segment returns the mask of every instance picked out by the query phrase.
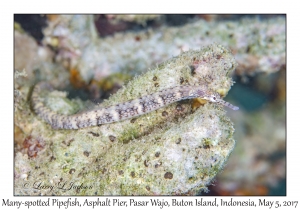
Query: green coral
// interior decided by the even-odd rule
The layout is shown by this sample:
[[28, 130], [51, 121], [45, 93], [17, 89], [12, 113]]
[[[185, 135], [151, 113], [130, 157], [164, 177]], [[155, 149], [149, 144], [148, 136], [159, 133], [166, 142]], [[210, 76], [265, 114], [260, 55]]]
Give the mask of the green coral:
[[[15, 182], [16, 194], [71, 195], [162, 195], [195, 193], [199, 190], [205, 190], [207, 186], [224, 165], [235, 144], [232, 134], [234, 130], [233, 125], [227, 117], [223, 108], [218, 105], [208, 103], [193, 111], [189, 101], [182, 101], [136, 118], [114, 123], [77, 130], [54, 130], [47, 124], [35, 115], [22, 116], [23, 112], [17, 112], [18, 126], [27, 135], [31, 134], [35, 138], [42, 138], [46, 143], [45, 149], [34, 158], [29, 159], [20, 152], [16, 154], [16, 178]], [[169, 60], [131, 81], [101, 105], [106, 106], [113, 105], [143, 96], [170, 87], [186, 84], [197, 85], [197, 84], [206, 85], [212, 90], [224, 89], [228, 91], [233, 83], [229, 75], [236, 68], [236, 63], [231, 53], [221, 45], [212, 45], [197, 51], [189, 51]], [[30, 189], [23, 191], [22, 186], [24, 181], [21, 177], [26, 177], [27, 181], [32, 182], [37, 179], [41, 179], [44, 183], [56, 185], [65, 181], [83, 185], [85, 189], [72, 188], [68, 190], [63, 190], [56, 188], [51, 191], [47, 189], [36, 190]], [[22, 168], [22, 161], [28, 162], [26, 169]], [[68, 104], [75, 102], [70, 100]]]

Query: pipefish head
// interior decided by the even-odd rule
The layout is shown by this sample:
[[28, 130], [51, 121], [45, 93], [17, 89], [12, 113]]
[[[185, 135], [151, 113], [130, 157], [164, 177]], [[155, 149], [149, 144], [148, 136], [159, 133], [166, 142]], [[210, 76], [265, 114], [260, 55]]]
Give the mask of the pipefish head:
[[240, 108], [238, 107], [233, 105], [228, 102], [227, 102], [222, 99], [221, 98], [220, 94], [216, 93], [211, 93], [213, 94], [208, 94], [203, 97], [203, 99], [207, 100], [214, 103], [217, 103], [224, 106], [231, 108], [233, 110], [237, 110]]

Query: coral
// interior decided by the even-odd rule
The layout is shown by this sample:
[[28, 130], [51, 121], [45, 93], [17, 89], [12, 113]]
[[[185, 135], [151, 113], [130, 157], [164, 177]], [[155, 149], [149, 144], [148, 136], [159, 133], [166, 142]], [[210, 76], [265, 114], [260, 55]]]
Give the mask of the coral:
[[146, 14], [124, 15], [118, 15], [106, 14], [107, 18], [112, 19], [119, 21], [121, 20], [122, 21], [134, 22], [140, 24], [145, 25], [147, 21], [156, 19], [160, 17], [161, 15]]
[[[14, 64], [15, 69], [19, 71], [27, 71], [27, 75], [29, 75], [30, 76], [26, 79], [34, 78], [33, 70], [39, 67], [40, 63], [39, 64], [39, 59], [34, 59], [39, 56], [38, 55], [38, 46], [36, 42], [33, 38], [26, 34], [23, 34], [16, 30], [14, 34], [15, 51], [14, 49], [15, 54], [14, 57], [15, 57]], [[18, 75], [17, 73], [16, 76]]]
[[134, 75], [139, 74], [146, 71], [149, 67], [175, 56], [179, 55], [181, 51], [194, 50], [212, 43], [218, 43], [231, 49], [236, 58], [238, 64], [236, 74], [241, 75], [254, 75], [260, 72], [272, 73], [281, 69], [285, 64], [285, 17], [276, 17], [268, 19], [246, 18], [239, 20], [213, 21], [196, 20], [192, 23], [186, 24], [180, 27], [174, 27], [162, 26], [158, 30], [150, 29], [140, 32], [134, 32], [118, 33], [106, 38], [98, 38], [94, 24], [93, 16], [79, 15], [66, 15], [49, 22], [49, 27], [44, 30], [45, 37], [44, 42], [50, 44], [55, 40], [56, 45], [60, 53], [58, 55], [63, 62], [68, 61], [72, 66], [79, 70], [81, 76], [86, 83], [92, 79], [99, 81], [112, 74], [118, 73]]
[[53, 63], [54, 53], [46, 46], [39, 46], [35, 40], [26, 33], [20, 33], [17, 29], [14, 32], [14, 53], [15, 83], [15, 89], [17, 90], [23, 86], [28, 86], [33, 85], [36, 81], [43, 80], [50, 80], [54, 81], [55, 85], [59, 86], [63, 86], [67, 84], [68, 78], [68, 72], [59, 64]]
[[[33, 141], [33, 158], [28, 158], [28, 155], [17, 151], [15, 155], [15, 195], [31, 194], [48, 195], [151, 195], [194, 194], [202, 190], [206, 190], [208, 185], [223, 167], [235, 144], [233, 137], [234, 128], [232, 123], [226, 115], [222, 106], [207, 103], [193, 110], [189, 101], [182, 101], [136, 118], [115, 123], [81, 129], [77, 131], [69, 130], [54, 130], [31, 112], [16, 111], [15, 119], [18, 132], [33, 139], [43, 139], [42, 149]], [[230, 76], [237, 65], [231, 53], [224, 47], [214, 44], [197, 51], [187, 51], [178, 56], [168, 60], [131, 81], [99, 106], [106, 106], [113, 105], [173, 86], [185, 84], [196, 85], [206, 85], [210, 90], [223, 92], [224, 97], [234, 83]], [[82, 103], [79, 99], [73, 100], [66, 99], [64, 94], [59, 94], [57, 90], [49, 101], [49, 94], [42, 95], [52, 109], [69, 114], [77, 111], [76, 107], [81, 107]], [[57, 186], [53, 189], [45, 188], [36, 189], [30, 188], [22, 188], [24, 182], [33, 183], [39, 178], [46, 185]], [[71, 182], [75, 183], [70, 189], [64, 190], [58, 187], [65, 183], [70, 186]], [[24, 104], [23, 109], [29, 110], [29, 104]], [[67, 109], [69, 103], [73, 109]], [[52, 105], [59, 105], [55, 109]]]
[[30, 157], [36, 157], [38, 153], [38, 152], [42, 151], [45, 145], [44, 146], [44, 141], [40, 139], [33, 139], [31, 138], [33, 137], [29, 136], [26, 138], [25, 139], [23, 143], [23, 147], [27, 150], [27, 155]]
[[[20, 92], [21, 86], [17, 83], [16, 83], [14, 89], [14, 110], [15, 110], [22, 107], [20, 104], [20, 103], [25, 101], [24, 95], [23, 95], [21, 90]], [[14, 76], [15, 74], [15, 79], [19, 78], [20, 77], [26, 78], [28, 76], [25, 70], [24, 68], [22, 72], [17, 70], [15, 70]]]

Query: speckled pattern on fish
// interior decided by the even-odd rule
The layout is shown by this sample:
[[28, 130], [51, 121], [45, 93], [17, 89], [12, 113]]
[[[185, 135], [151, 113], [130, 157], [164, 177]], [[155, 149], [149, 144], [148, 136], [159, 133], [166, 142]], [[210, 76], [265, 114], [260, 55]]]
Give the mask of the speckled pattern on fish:
[[175, 102], [187, 99], [198, 98], [202, 98], [212, 102], [218, 103], [228, 107], [234, 110], [238, 110], [238, 107], [234, 106], [229, 103], [222, 100], [218, 93], [214, 93], [201, 86], [178, 86], [161, 90], [152, 94], [146, 95], [140, 98], [132, 100], [105, 108], [101, 108], [72, 115], [64, 115], [56, 113], [45, 106], [39, 96], [41, 90], [46, 87], [51, 87], [47, 82], [40, 82], [35, 87], [32, 94], [32, 105], [35, 112], [55, 129], [77, 129], [120, 121], [142, 115], [153, 111]]

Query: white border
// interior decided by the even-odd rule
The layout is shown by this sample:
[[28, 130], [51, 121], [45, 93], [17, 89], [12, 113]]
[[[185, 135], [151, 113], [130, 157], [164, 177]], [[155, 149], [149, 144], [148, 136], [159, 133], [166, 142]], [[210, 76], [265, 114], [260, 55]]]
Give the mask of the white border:
[[[2, 206], [2, 199], [20, 200], [25, 201], [39, 199], [36, 197], [13, 197], [13, 90], [13, 13], [80, 13], [230, 13], [287, 13], [287, 101], [287, 170], [287, 197], [263, 197], [262, 199], [277, 201], [293, 201], [298, 200], [299, 190], [300, 185], [299, 180], [299, 158], [300, 140], [298, 132], [299, 128], [300, 105], [299, 94], [300, 89], [299, 84], [300, 73], [299, 60], [299, 13], [296, 1], [264, 1], [258, 0], [244, 1], [191, 1], [187, 0], [183, 1], [156, 1], [116, 1], [112, 0], [103, 2], [103, 1], [80, 2], [72, 1], [30, 1], [6, 1], [1, 4], [1, 17], [0, 21], [1, 25], [1, 70], [2, 76], [0, 85], [2, 100], [0, 112], [1, 132], [0, 138], [1, 142], [0, 150], [1, 158], [0, 200]], [[258, 200], [260, 197], [234, 197], [235, 200]], [[150, 199], [150, 197], [134, 197], [140, 200]], [[162, 197], [162, 199], [169, 200], [173, 199], [173, 197]], [[180, 197], [177, 199], [195, 199], [195, 197], [186, 198]], [[129, 199], [129, 198], [120, 197], [118, 198]], [[194, 209], [199, 207], [188, 207]], [[68, 199], [63, 196], [63, 200]], [[79, 199], [84, 200], [83, 196]], [[145, 207], [149, 209], [153, 207]]]

